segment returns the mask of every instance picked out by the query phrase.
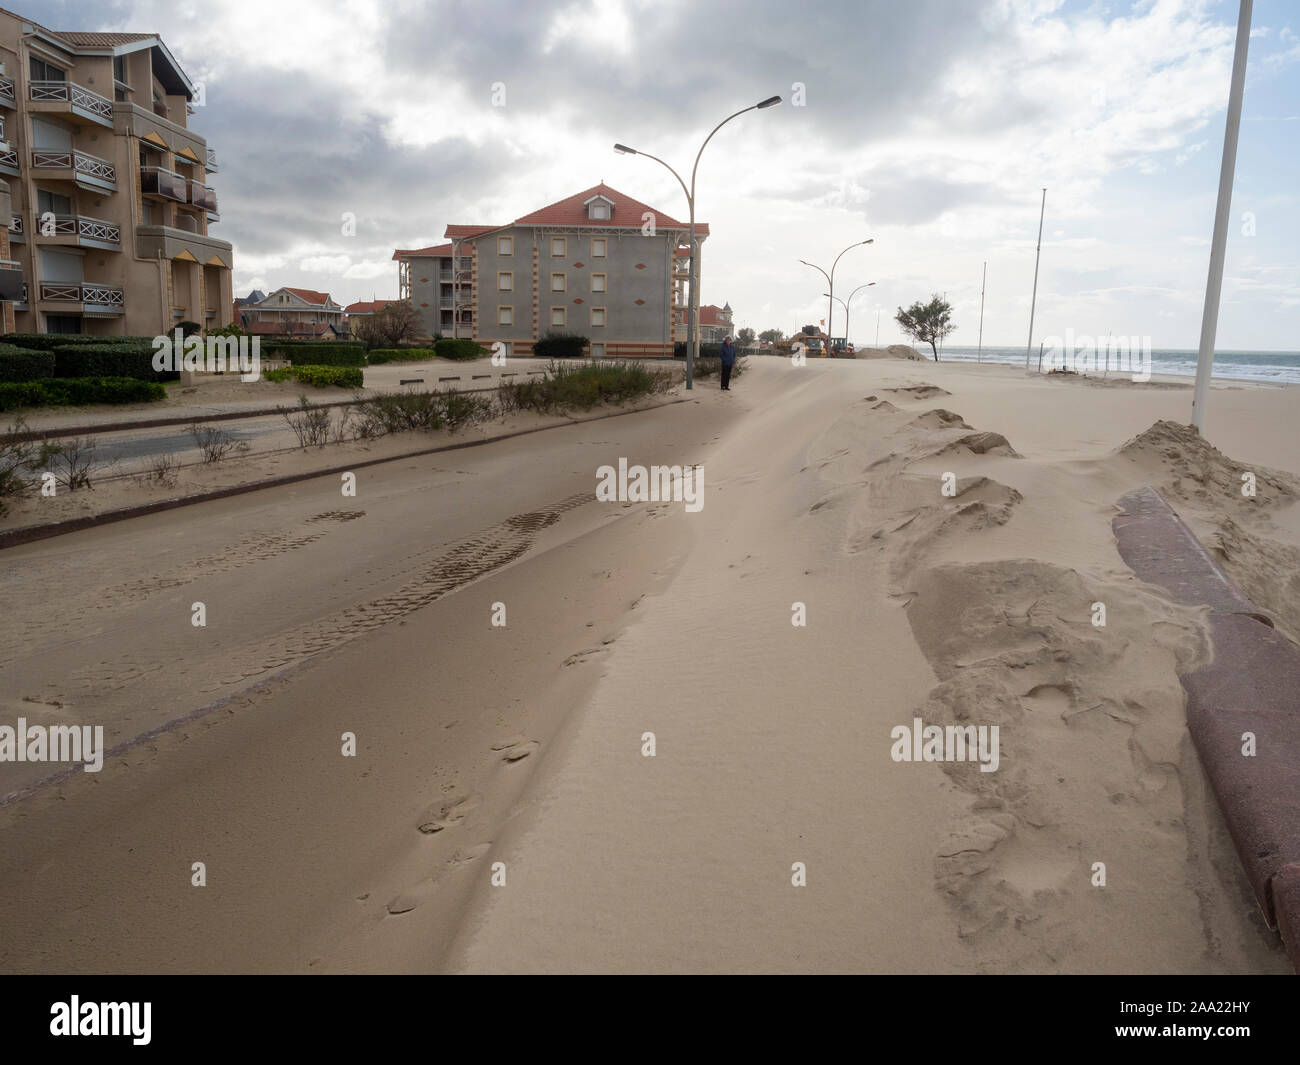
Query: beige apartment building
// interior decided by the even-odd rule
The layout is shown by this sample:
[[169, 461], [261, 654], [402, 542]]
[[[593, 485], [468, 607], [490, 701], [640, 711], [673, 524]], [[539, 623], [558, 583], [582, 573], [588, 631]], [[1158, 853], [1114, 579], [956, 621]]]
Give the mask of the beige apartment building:
[[21, 15], [0, 8], [0, 182], [8, 185], [9, 254], [0, 266], [0, 297], [9, 301], [3, 312], [5, 330], [152, 336], [168, 332], [183, 320], [209, 328], [230, 324], [232, 312], [232, 244], [209, 235], [210, 224], [218, 220], [218, 203], [207, 176], [217, 171], [216, 156], [187, 124], [201, 95], [158, 36], [152, 34], [53, 31]]
[[[688, 259], [679, 253], [689, 241], [689, 226], [602, 183], [502, 225], [447, 225], [447, 243], [424, 248], [395, 250], [393, 257], [399, 264], [399, 298], [412, 300], [428, 334], [471, 338], [488, 347], [500, 341], [511, 355], [530, 355], [534, 342], [551, 332], [586, 335], [593, 356], [671, 356], [688, 294]], [[696, 222], [697, 247], [709, 234], [708, 224]]]

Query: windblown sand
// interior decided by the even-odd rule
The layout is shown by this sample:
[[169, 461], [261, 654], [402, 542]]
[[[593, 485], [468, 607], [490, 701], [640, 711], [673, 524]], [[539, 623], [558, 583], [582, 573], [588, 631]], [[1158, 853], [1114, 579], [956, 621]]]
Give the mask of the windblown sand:
[[[1282, 972], [1290, 966], [1257, 912], [1188, 739], [1179, 674], [1208, 655], [1204, 616], [1135, 579], [1117, 555], [1109, 525], [1121, 493], [1148, 482], [1160, 490], [1282, 632], [1300, 634], [1300, 445], [1294, 432], [1300, 390], [1225, 386], [1211, 392], [1208, 443], [1186, 430], [1191, 389], [1027, 377], [1013, 368], [873, 360], [788, 363], [760, 358], [726, 396], [702, 382], [689, 403], [377, 469], [355, 503], [325, 505], [326, 491], [243, 497], [5, 552], [4, 593], [46, 597], [7, 629], [7, 712], [52, 712], [57, 703], [108, 715], [121, 741], [220, 697], [222, 708], [131, 748], [92, 780], [81, 774], [0, 809], [5, 970], [68, 969], [462, 971]], [[593, 503], [596, 466], [618, 461], [704, 464], [706, 505]], [[1000, 727], [1000, 765], [893, 761], [891, 729], [923, 722]], [[215, 646], [174, 631], [200, 593], [227, 605]], [[213, 547], [253, 524], [267, 557], [215, 563]], [[340, 759], [337, 738], [350, 728], [364, 741], [364, 758]], [[141, 541], [167, 544], [165, 568], [131, 550]], [[190, 862], [207, 857], [211, 887], [190, 887]], [[504, 602], [511, 622], [495, 632], [486, 620]]]

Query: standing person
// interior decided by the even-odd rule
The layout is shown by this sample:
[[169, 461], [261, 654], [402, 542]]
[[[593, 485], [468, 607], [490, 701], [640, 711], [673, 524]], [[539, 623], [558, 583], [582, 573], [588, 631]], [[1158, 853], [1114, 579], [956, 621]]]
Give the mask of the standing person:
[[729, 383], [736, 356], [734, 345], [730, 336], [725, 336], [720, 350], [721, 376], [721, 390], [729, 391]]

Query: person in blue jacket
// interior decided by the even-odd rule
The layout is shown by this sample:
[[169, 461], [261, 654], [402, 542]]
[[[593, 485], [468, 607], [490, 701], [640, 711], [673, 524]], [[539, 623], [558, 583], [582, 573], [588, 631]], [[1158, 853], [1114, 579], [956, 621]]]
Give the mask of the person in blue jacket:
[[727, 391], [730, 387], [729, 383], [736, 356], [735, 349], [731, 337], [727, 336], [723, 340], [720, 351], [721, 373], [721, 390]]

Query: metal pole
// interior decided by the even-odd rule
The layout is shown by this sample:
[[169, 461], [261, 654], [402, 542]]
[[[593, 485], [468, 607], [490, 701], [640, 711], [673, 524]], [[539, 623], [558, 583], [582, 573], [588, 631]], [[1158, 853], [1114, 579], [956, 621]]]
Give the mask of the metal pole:
[[1193, 397], [1192, 424], [1200, 433], [1204, 433], [1205, 412], [1213, 366], [1213, 359], [1222, 284], [1228, 222], [1232, 194], [1252, 9], [1252, 0], [1240, 0], [1239, 16], [1224, 139], [1224, 144], [1198, 355], [1198, 362]]
[[1041, 241], [1043, 225], [1043, 219], [1045, 212], [1045, 198], [1046, 188], [1042, 189], [1042, 203], [1040, 209], [1040, 222], [1036, 255], [1033, 289], [1031, 300], [1031, 315], [1029, 327], [1029, 335], [1027, 343], [1026, 364], [1027, 369], [1032, 350], [1032, 339], [1034, 318], [1036, 303], [1036, 291], [1039, 269], [1039, 261], [1041, 253]]
[[878, 349], [879, 345], [879, 336], [880, 314], [881, 313], [878, 309], [877, 313], [876, 334], [876, 341], [875, 345]]
[[689, 275], [690, 291], [688, 305], [688, 341], [685, 384], [687, 390], [693, 390], [693, 373], [697, 347], [697, 331], [696, 326], [698, 310], [697, 293], [698, 284], [697, 276], [695, 232], [695, 206], [693, 194], [688, 194], [690, 216], [689, 253]]
[[981, 290], [981, 301], [977, 361], [982, 363], [982, 322], [984, 310], [984, 302], [987, 267], [987, 261], [984, 262]]

